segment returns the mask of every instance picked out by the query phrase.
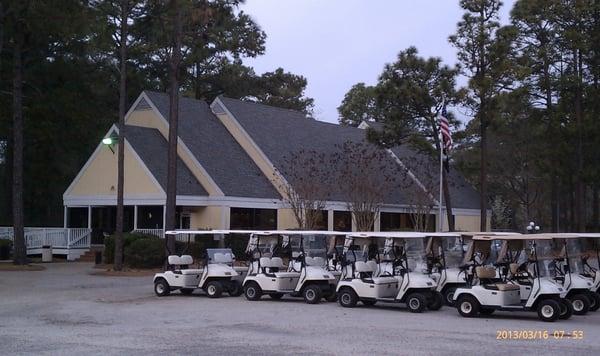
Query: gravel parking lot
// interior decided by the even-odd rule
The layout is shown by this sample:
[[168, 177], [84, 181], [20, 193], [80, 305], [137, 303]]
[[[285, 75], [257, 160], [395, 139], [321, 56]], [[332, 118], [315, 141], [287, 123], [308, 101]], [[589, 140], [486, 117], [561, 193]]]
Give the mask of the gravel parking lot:
[[[83, 263], [58, 263], [45, 266], [48, 270], [36, 272], [0, 272], [0, 354], [79, 354], [83, 353], [122, 354], [222, 354], [249, 355], [316, 354], [513, 354], [525, 352], [532, 354], [592, 355], [600, 353], [600, 312], [562, 322], [546, 323], [538, 321], [535, 313], [499, 313], [488, 318], [468, 319], [460, 317], [455, 309], [444, 307], [441, 311], [411, 314], [401, 304], [345, 309], [334, 303], [308, 305], [299, 300], [287, 299], [272, 301], [266, 297], [258, 302], [249, 302], [244, 297], [213, 299], [197, 294], [186, 296], [176, 293], [160, 299], [153, 294], [151, 277], [110, 277], [89, 275], [92, 265]], [[550, 336], [547, 340], [497, 340], [497, 330], [549, 330]], [[573, 331], [583, 331], [583, 340], [566, 339]], [[554, 330], [565, 331], [565, 339], [555, 340], [552, 336]]]

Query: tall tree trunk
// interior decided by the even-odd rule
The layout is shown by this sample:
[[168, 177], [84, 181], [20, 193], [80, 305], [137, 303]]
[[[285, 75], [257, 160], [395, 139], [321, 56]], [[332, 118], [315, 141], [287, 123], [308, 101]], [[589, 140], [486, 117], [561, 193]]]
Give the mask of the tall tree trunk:
[[119, 53], [120, 55], [120, 78], [119, 101], [119, 120], [118, 124], [119, 134], [118, 142], [117, 197], [116, 220], [115, 242], [114, 263], [114, 270], [121, 271], [123, 267], [123, 249], [124, 203], [124, 158], [126, 131], [125, 122], [126, 102], [127, 94], [126, 90], [127, 84], [127, 44], [128, 28], [129, 6], [129, 0], [122, 0], [120, 4], [121, 8], [120, 35]]
[[[168, 169], [167, 180], [166, 221], [165, 229], [170, 230], [175, 229], [176, 223], [176, 208], [177, 156], [178, 124], [179, 92], [179, 72], [181, 59], [182, 33], [181, 10], [177, 0], [171, 0], [171, 8], [173, 19], [173, 34], [172, 51], [170, 61], [169, 72], [170, 88], [169, 92], [170, 98], [169, 123]], [[175, 242], [173, 237], [166, 236], [167, 252], [172, 254], [175, 250]]]
[[486, 168], [487, 160], [487, 133], [486, 126], [484, 123], [483, 116], [486, 113], [480, 113], [480, 140], [481, 138], [480, 147], [480, 231], [486, 231], [487, 229], [487, 166]]
[[592, 199], [592, 222], [591, 226], [596, 230], [600, 227], [600, 190], [597, 184], [593, 186]]
[[581, 53], [576, 49], [575, 56], [576, 80], [575, 100], [574, 107], [577, 126], [577, 142], [576, 146], [577, 158], [576, 189], [575, 205], [576, 223], [576, 232], [585, 232], [585, 216], [584, 195], [583, 168], [584, 164], [583, 159], [583, 124], [582, 101], [582, 88], [581, 77], [582, 73], [581, 68], [582, 64]]
[[14, 241], [14, 263], [20, 265], [27, 264], [26, 247], [24, 232], [23, 185], [23, 138], [24, 134], [23, 103], [23, 65], [24, 27], [17, 12], [17, 22], [15, 28], [13, 51], [13, 126], [13, 189], [12, 193], [13, 213]]

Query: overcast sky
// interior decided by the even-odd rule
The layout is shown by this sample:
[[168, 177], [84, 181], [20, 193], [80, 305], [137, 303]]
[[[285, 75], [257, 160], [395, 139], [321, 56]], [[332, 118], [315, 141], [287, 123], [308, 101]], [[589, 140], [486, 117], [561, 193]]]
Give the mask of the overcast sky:
[[[375, 83], [385, 64], [394, 61], [398, 52], [412, 45], [416, 46], [421, 56], [440, 56], [447, 64], [456, 64], [456, 52], [448, 42], [448, 36], [455, 32], [457, 23], [463, 14], [456, 0], [262, 0], [249, 0], [241, 9], [250, 15], [267, 34], [265, 55], [244, 62], [252, 66], [258, 74], [281, 67], [288, 71], [305, 76], [308, 81], [307, 95], [315, 99], [316, 119], [332, 122], [338, 122], [337, 109], [347, 91], [358, 82]], [[506, 0], [502, 12], [502, 21], [507, 21], [512, 0]]]

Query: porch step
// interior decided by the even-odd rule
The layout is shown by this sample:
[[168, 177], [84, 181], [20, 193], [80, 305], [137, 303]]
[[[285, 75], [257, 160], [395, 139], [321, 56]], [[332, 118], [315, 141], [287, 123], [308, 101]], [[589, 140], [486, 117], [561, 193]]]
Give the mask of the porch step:
[[82, 254], [79, 258], [75, 259], [76, 261], [85, 262], [95, 262], [95, 258], [96, 252], [103, 252], [104, 248], [104, 245], [91, 245], [89, 250]]

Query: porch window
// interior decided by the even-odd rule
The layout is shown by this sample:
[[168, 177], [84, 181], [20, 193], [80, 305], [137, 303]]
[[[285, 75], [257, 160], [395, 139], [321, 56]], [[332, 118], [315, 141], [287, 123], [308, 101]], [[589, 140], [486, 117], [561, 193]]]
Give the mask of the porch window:
[[141, 204], [138, 208], [138, 214], [137, 229], [163, 229], [163, 206], [142, 206]]
[[347, 211], [334, 211], [334, 223], [333, 230], [343, 232], [352, 232], [352, 216], [351, 212]]
[[262, 230], [273, 230], [277, 229], [277, 209], [263, 209], [241, 208], [231, 208], [230, 221], [230, 229], [247, 230], [257, 229]]
[[88, 207], [68, 207], [67, 210], [67, 228], [88, 228]]

